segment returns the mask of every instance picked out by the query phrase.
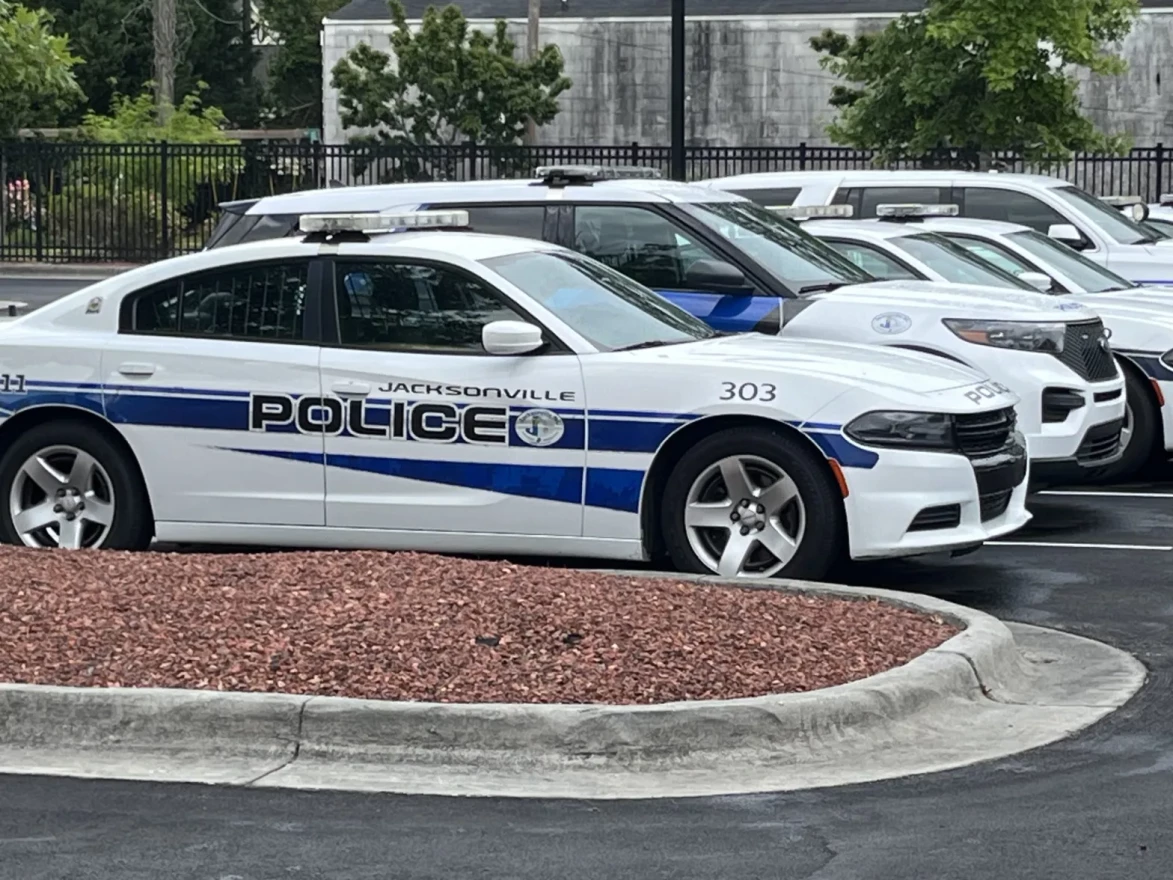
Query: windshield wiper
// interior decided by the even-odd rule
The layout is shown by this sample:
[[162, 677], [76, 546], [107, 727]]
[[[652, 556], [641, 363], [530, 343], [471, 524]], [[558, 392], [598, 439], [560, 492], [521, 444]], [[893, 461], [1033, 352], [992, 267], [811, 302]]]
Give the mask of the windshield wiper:
[[676, 344], [688, 341], [696, 341], [694, 340], [650, 340], [612, 349], [613, 352], [619, 352], [639, 350]]
[[856, 282], [840, 281], [833, 281], [803, 286], [799, 288], [797, 292], [799, 295], [817, 292], [832, 291]]

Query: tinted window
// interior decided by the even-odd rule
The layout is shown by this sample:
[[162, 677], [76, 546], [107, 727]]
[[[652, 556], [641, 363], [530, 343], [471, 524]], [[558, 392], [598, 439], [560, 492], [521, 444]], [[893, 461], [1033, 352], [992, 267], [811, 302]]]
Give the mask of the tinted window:
[[870, 280], [869, 276], [826, 244], [801, 229], [799, 224], [780, 217], [765, 207], [746, 201], [681, 204], [682, 208], [797, 292], [809, 287], [858, 283]]
[[674, 343], [712, 337], [716, 333], [700, 320], [622, 274], [593, 260], [561, 251], [524, 253], [488, 259], [482, 262], [538, 302], [583, 337], [604, 351], [651, 342]]
[[251, 215], [225, 212], [213, 230], [206, 244], [208, 249], [236, 244], [254, 227], [259, 219], [258, 215]]
[[1035, 197], [1027, 194], [1005, 189], [981, 188], [971, 187], [964, 190], [964, 215], [968, 217], [1014, 223], [1025, 225], [1046, 233], [1051, 225], [1070, 223], [1068, 219]]
[[1103, 267], [1067, 246], [1039, 232], [1032, 230], [1011, 233], [1008, 237], [1018, 245], [1068, 277], [1083, 291], [1098, 292], [1128, 289], [1137, 285]]
[[578, 205], [575, 210], [575, 249], [593, 258], [650, 288], [657, 289], [684, 289], [688, 286], [685, 277], [690, 266], [699, 259], [715, 259], [711, 251], [694, 242], [691, 237], [668, 219], [647, 209], [632, 207]]
[[[1099, 230], [1119, 243], [1128, 244], [1156, 241], [1158, 237], [1152, 235], [1119, 210], [1108, 205], [1098, 198], [1074, 186], [1055, 187], [1052, 191], [1059, 198], [1080, 210], [1087, 215]], [[1046, 228], [1039, 231], [1047, 232]]]
[[300, 215], [258, 215], [255, 222], [250, 229], [238, 239], [242, 243], [286, 237], [299, 230]]
[[544, 205], [506, 206], [445, 206], [457, 207], [468, 212], [472, 231], [483, 233], [509, 235], [540, 240], [543, 236], [545, 209]]
[[876, 216], [876, 209], [879, 204], [949, 204], [949, 190], [935, 187], [867, 187], [862, 189], [862, 194], [858, 216], [862, 218], [871, 218]]
[[795, 187], [793, 188], [782, 188], [732, 191], [736, 194], [742, 196], [767, 207], [783, 207], [792, 205], [802, 188]]
[[434, 350], [462, 353], [483, 353], [482, 329], [485, 324], [499, 320], [526, 320], [483, 284], [472, 278], [447, 269], [416, 263], [381, 261], [350, 261], [336, 263], [336, 284], [340, 339], [343, 345], [364, 348], [407, 350]]
[[294, 263], [268, 264], [239, 267], [212, 273], [205, 273], [144, 292], [131, 301], [129, 329], [139, 333], [159, 333], [192, 336], [226, 337], [264, 341], [296, 341], [303, 338], [304, 307], [308, 283], [308, 261]]
[[986, 240], [948, 233], [942, 233], [948, 238], [963, 247], [971, 253], [1005, 271], [1018, 275], [1027, 272], [1037, 272], [1041, 270], [1029, 264], [1021, 258], [1004, 248]]
[[824, 239], [831, 246], [855, 265], [875, 278], [886, 280], [903, 279], [917, 279], [922, 277], [890, 256], [868, 245], [850, 241]]
[[987, 263], [953, 242], [933, 232], [892, 238], [890, 242], [892, 246], [918, 259], [950, 283], [982, 285], [1007, 288], [1008, 287], [1036, 290], [1015, 276]]

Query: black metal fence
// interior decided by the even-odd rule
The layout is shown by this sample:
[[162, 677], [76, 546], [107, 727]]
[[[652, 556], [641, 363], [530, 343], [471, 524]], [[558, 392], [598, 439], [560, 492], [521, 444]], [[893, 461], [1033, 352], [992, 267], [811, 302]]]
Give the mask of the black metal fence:
[[[537, 166], [558, 163], [644, 165], [669, 173], [670, 148], [636, 143], [618, 146], [547, 146], [495, 148], [466, 144], [420, 148], [256, 142], [228, 146], [156, 143], [131, 145], [22, 141], [0, 145], [0, 261], [85, 262], [139, 262], [199, 250], [218, 217], [220, 202], [321, 187], [435, 179], [458, 180], [530, 176]], [[871, 153], [846, 148], [800, 145], [781, 147], [688, 147], [686, 158], [688, 180], [759, 171], [855, 169], [873, 167]], [[1129, 194], [1154, 202], [1166, 188], [1173, 189], [1168, 167], [1173, 151], [1161, 145], [1134, 149], [1125, 156], [1081, 156], [1051, 172], [1098, 195]], [[997, 156], [1006, 171], [1033, 171], [1013, 155]]]

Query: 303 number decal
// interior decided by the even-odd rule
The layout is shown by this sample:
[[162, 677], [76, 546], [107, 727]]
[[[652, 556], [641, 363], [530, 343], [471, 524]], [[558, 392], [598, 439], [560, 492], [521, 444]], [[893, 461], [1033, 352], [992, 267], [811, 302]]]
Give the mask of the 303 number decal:
[[26, 392], [25, 381], [26, 378], [24, 374], [0, 374], [0, 392], [22, 394]]
[[776, 400], [776, 385], [769, 383], [745, 383], [721, 382], [722, 388], [720, 400], [732, 400], [737, 399], [748, 402], [752, 401], [769, 402]]

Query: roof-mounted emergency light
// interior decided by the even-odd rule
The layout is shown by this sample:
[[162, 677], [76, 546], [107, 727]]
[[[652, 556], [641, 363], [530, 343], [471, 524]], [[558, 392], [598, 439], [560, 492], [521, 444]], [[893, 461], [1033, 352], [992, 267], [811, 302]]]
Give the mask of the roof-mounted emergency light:
[[806, 219], [829, 218], [850, 218], [854, 216], [854, 206], [846, 204], [838, 204], [836, 205], [766, 206], [771, 210], [783, 217], [797, 221]]
[[28, 303], [14, 300], [0, 300], [0, 320], [9, 319], [19, 317], [21, 313], [28, 308]]
[[939, 204], [935, 205], [906, 203], [907, 204], [881, 204], [876, 207], [876, 216], [883, 219], [898, 219], [944, 217], [955, 217], [959, 215], [959, 207], [955, 204]]
[[1131, 195], [1101, 196], [1101, 201], [1108, 205], [1119, 209], [1137, 222], [1141, 222], [1148, 218], [1148, 208], [1141, 196]]
[[469, 212], [461, 210], [437, 210], [391, 213], [311, 214], [301, 216], [299, 220], [299, 230], [308, 236], [321, 236], [328, 237], [348, 235], [364, 238], [370, 234], [409, 229], [455, 229], [469, 227]]
[[1173, 205], [1173, 193], [1165, 193], [1160, 195], [1159, 202], [1161, 206], [1169, 206]]
[[626, 179], [662, 179], [662, 174], [658, 169], [640, 166], [620, 165], [553, 165], [537, 167], [536, 172], [539, 185], [555, 186], [586, 185], [600, 181]]

